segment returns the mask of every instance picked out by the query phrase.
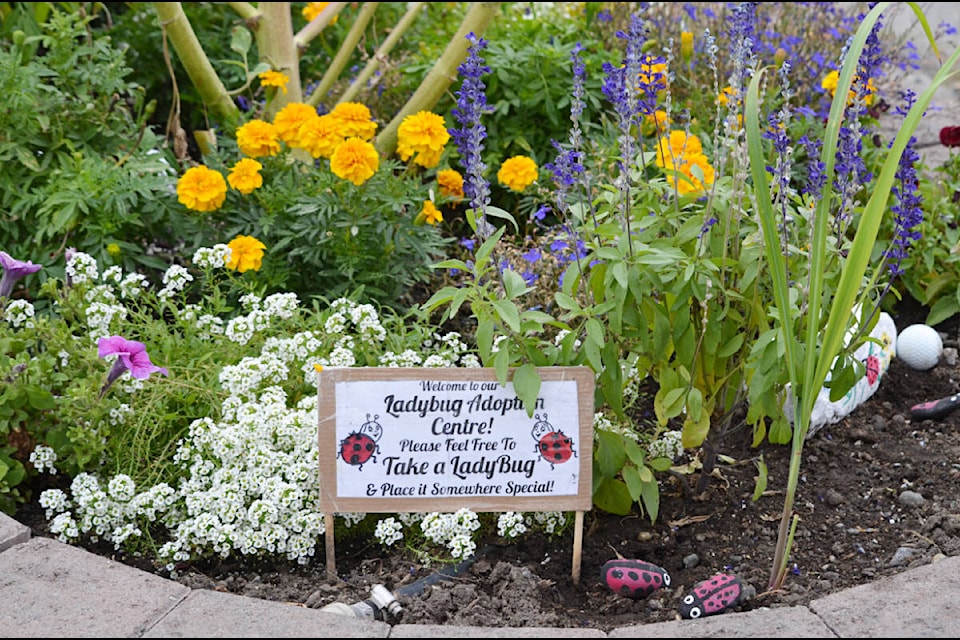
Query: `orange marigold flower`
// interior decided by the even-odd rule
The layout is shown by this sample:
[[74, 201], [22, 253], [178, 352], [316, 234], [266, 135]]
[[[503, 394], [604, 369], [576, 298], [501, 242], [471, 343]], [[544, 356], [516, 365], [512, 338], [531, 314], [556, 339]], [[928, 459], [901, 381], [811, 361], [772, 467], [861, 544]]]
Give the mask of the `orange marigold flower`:
[[462, 175], [457, 171], [453, 169], [445, 169], [437, 172], [437, 181], [439, 186], [439, 190], [441, 195], [453, 198], [456, 200], [461, 200], [465, 197], [463, 189], [464, 180]]
[[252, 236], [238, 235], [227, 244], [229, 251], [225, 259], [227, 268], [238, 271], [242, 273], [251, 270], [257, 271], [261, 268], [265, 245], [259, 240]]
[[421, 111], [404, 118], [397, 130], [398, 140], [397, 150], [402, 160], [406, 162], [410, 157], [415, 155], [414, 162], [426, 168], [435, 167], [439, 162], [440, 156], [445, 146], [450, 139], [450, 135], [442, 116], [426, 111]]
[[330, 159], [331, 170], [339, 177], [350, 181], [359, 187], [375, 174], [379, 166], [379, 155], [371, 143], [356, 137], [347, 139], [337, 147]]
[[695, 134], [688, 134], [683, 130], [673, 130], [667, 135], [660, 138], [657, 147], [657, 165], [661, 167], [683, 164], [690, 157], [697, 154], [702, 154], [702, 143]]
[[343, 138], [356, 137], [369, 141], [373, 138], [378, 125], [373, 120], [369, 108], [361, 103], [351, 102], [338, 103], [328, 115], [335, 119], [341, 126], [341, 133]]
[[300, 146], [315, 158], [330, 158], [335, 150], [345, 139], [338, 121], [331, 117], [330, 113], [308, 121], [300, 128]]
[[[302, 11], [303, 17], [309, 22], [316, 18], [329, 4], [329, 2], [308, 2]], [[338, 16], [334, 16], [328, 24], [334, 24], [338, 21]]]
[[415, 220], [415, 224], [421, 224], [426, 223], [431, 225], [435, 225], [443, 221], [442, 213], [435, 205], [432, 200], [425, 200], [422, 208]]
[[263, 166], [261, 163], [251, 158], [243, 158], [234, 165], [227, 179], [230, 186], [245, 195], [262, 186], [263, 179], [259, 172]]
[[301, 148], [301, 129], [304, 124], [319, 117], [314, 107], [301, 102], [294, 102], [286, 105], [275, 115], [273, 124], [280, 139], [292, 147]]
[[497, 174], [498, 181], [513, 191], [521, 192], [534, 182], [538, 177], [538, 168], [536, 163], [530, 157], [517, 155], [510, 158], [503, 162]]
[[254, 158], [268, 156], [273, 156], [279, 153], [281, 147], [277, 131], [274, 125], [262, 120], [254, 119], [239, 127], [236, 132], [238, 147], [243, 154]]
[[272, 70], [268, 70], [259, 74], [258, 77], [261, 81], [261, 85], [265, 87], [274, 87], [280, 89], [285, 95], [287, 92], [287, 85], [290, 80], [289, 76], [281, 72]]
[[190, 209], [201, 212], [207, 212], [217, 210], [223, 204], [227, 191], [227, 185], [221, 173], [202, 165], [188, 169], [178, 181], [177, 186], [178, 201]]

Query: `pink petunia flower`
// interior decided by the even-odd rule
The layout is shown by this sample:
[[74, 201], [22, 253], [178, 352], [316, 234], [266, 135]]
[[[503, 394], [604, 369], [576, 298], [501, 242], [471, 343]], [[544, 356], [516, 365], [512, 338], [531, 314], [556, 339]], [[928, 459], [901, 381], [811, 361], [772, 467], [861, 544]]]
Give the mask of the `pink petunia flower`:
[[103, 357], [114, 355], [118, 356], [100, 393], [100, 398], [104, 395], [114, 381], [122, 375], [128, 369], [134, 378], [143, 379], [147, 378], [153, 373], [159, 373], [167, 377], [168, 373], [166, 368], [156, 366], [151, 361], [143, 343], [126, 339], [120, 336], [102, 337], [98, 342], [98, 356]]
[[8, 298], [12, 292], [15, 284], [18, 280], [25, 276], [39, 271], [43, 265], [33, 263], [29, 261], [24, 262], [13, 258], [4, 251], [0, 251], [0, 265], [3, 269], [3, 274], [0, 280], [0, 298]]

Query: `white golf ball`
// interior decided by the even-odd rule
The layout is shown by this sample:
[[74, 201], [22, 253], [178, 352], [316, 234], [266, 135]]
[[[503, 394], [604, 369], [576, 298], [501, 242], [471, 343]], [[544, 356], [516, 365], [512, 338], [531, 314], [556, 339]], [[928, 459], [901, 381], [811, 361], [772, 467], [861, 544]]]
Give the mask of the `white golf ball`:
[[929, 370], [938, 364], [942, 349], [942, 340], [938, 332], [931, 326], [924, 324], [914, 324], [907, 327], [898, 335], [896, 347], [896, 356], [901, 359], [910, 367], [917, 370]]

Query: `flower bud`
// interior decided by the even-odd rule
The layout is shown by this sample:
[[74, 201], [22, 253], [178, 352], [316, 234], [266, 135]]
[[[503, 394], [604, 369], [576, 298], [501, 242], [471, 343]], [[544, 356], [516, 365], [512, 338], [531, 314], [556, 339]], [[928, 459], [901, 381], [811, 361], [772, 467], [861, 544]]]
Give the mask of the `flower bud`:
[[693, 50], [693, 32], [683, 31], [681, 34], [681, 49], [680, 47], [681, 58], [684, 64], [689, 65], [692, 58]]

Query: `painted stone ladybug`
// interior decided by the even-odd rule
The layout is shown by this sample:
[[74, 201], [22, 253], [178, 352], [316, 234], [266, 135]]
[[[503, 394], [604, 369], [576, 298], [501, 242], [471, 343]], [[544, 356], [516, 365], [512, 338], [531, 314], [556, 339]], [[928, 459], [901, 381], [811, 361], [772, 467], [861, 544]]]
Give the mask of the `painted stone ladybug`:
[[537, 420], [532, 431], [532, 435], [537, 444], [535, 449], [554, 469], [554, 465], [563, 463], [576, 455], [573, 445], [573, 440], [560, 430], [555, 430], [547, 420], [547, 414], [543, 414], [543, 420], [539, 414], [535, 416]]
[[684, 597], [681, 602], [679, 608], [680, 615], [686, 619], [693, 619], [721, 613], [739, 604], [744, 598], [744, 590], [742, 582], [735, 575], [717, 574], [695, 586], [692, 592]]
[[671, 586], [671, 577], [666, 570], [654, 564], [636, 559], [619, 558], [607, 561], [601, 568], [601, 578], [603, 582], [610, 590], [619, 595], [633, 599], [643, 599], [658, 589]]
[[374, 415], [372, 421], [369, 413], [366, 421], [357, 432], [351, 433], [340, 442], [339, 457], [349, 464], [355, 466], [362, 470], [362, 465], [371, 459], [376, 462], [375, 455], [379, 453], [377, 442], [382, 435], [382, 426], [376, 422], [378, 416]]

